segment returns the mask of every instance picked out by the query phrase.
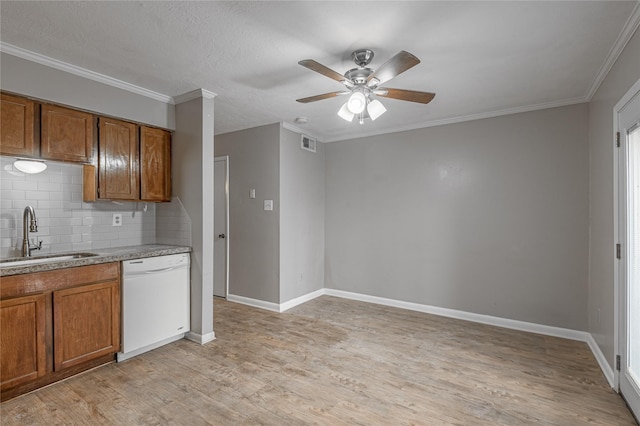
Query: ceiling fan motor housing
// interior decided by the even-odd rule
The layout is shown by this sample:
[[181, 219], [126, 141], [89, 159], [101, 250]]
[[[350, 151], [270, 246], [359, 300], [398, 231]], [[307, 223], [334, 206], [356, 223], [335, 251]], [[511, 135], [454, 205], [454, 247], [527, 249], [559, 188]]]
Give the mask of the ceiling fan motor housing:
[[367, 79], [373, 72], [372, 68], [353, 68], [345, 73], [345, 77], [357, 85], [361, 85], [366, 83]]

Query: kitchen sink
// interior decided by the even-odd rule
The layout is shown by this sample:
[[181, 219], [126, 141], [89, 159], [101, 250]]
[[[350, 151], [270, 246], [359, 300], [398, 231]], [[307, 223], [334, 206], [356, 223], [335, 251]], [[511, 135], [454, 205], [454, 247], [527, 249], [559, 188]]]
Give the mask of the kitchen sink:
[[91, 253], [70, 253], [68, 254], [41, 256], [33, 257], [13, 258], [4, 260], [0, 260], [0, 268], [5, 268], [9, 267], [22, 266], [45, 263], [58, 262], [90, 257], [98, 255]]

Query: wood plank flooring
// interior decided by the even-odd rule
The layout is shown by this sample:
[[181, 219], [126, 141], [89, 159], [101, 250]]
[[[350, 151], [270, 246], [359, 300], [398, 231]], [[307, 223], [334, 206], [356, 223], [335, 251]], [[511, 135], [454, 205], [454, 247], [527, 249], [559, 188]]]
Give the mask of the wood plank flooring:
[[111, 364], [1, 404], [1, 425], [102, 424], [129, 425], [147, 424], [214, 425], [465, 425], [636, 425], [622, 399], [610, 389], [587, 345], [583, 343], [493, 327], [393, 308], [324, 296], [281, 314], [274, 313], [216, 299], [214, 308], [216, 341], [203, 346], [182, 340], [118, 364]]

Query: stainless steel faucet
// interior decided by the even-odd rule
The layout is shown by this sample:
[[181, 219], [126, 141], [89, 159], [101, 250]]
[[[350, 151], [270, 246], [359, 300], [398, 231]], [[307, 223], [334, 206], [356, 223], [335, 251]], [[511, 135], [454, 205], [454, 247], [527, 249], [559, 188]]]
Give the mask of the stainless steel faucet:
[[[32, 246], [29, 239], [29, 232], [37, 232], [37, 221], [35, 213], [33, 207], [29, 205], [25, 207], [23, 214], [23, 240], [22, 257], [30, 257], [32, 251], [36, 250], [40, 250], [42, 246], [42, 241], [40, 241], [38, 245]], [[29, 225], [26, 223], [29, 222]]]

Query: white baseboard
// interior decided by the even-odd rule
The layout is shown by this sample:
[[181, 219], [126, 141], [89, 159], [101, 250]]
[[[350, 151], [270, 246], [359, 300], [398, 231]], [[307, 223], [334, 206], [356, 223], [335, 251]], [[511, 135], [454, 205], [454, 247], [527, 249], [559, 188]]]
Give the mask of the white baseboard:
[[282, 304], [273, 303], [229, 294], [226, 300], [276, 312], [283, 312], [296, 306], [321, 296], [325, 295], [377, 304], [463, 320], [527, 332], [585, 342], [590, 348], [610, 386], [615, 389], [615, 374], [591, 334], [587, 332], [533, 323], [452, 309], [403, 301], [332, 289], [324, 288], [291, 300]]
[[281, 304], [280, 305], [280, 312], [286, 311], [294, 307], [302, 304], [321, 296], [325, 294], [325, 289], [322, 289], [315, 291], [293, 299]]
[[198, 333], [193, 332], [189, 331], [185, 336], [186, 339], [200, 344], [202, 345], [212, 341], [216, 339], [215, 334], [215, 332], [211, 332], [203, 335]]
[[228, 301], [234, 302], [275, 312], [282, 313], [294, 307], [321, 296], [325, 294], [325, 289], [318, 290], [293, 299], [281, 304], [254, 299], [236, 295], [229, 294], [227, 297]]
[[591, 334], [587, 332], [588, 336], [586, 342], [590, 348], [610, 386], [614, 389], [617, 389], [617, 385], [614, 371], [607, 361], [606, 358], [600, 349], [600, 348]]
[[264, 301], [236, 295], [228, 294], [227, 296], [227, 300], [233, 302], [242, 304], [254, 307], [276, 312], [280, 312], [280, 305], [276, 303]]
[[540, 334], [585, 342], [589, 333], [581, 331], [550, 326], [486, 315], [428, 305], [420, 304], [385, 298], [331, 289], [325, 289], [325, 294], [332, 296], [361, 301], [426, 313], [495, 326]]

